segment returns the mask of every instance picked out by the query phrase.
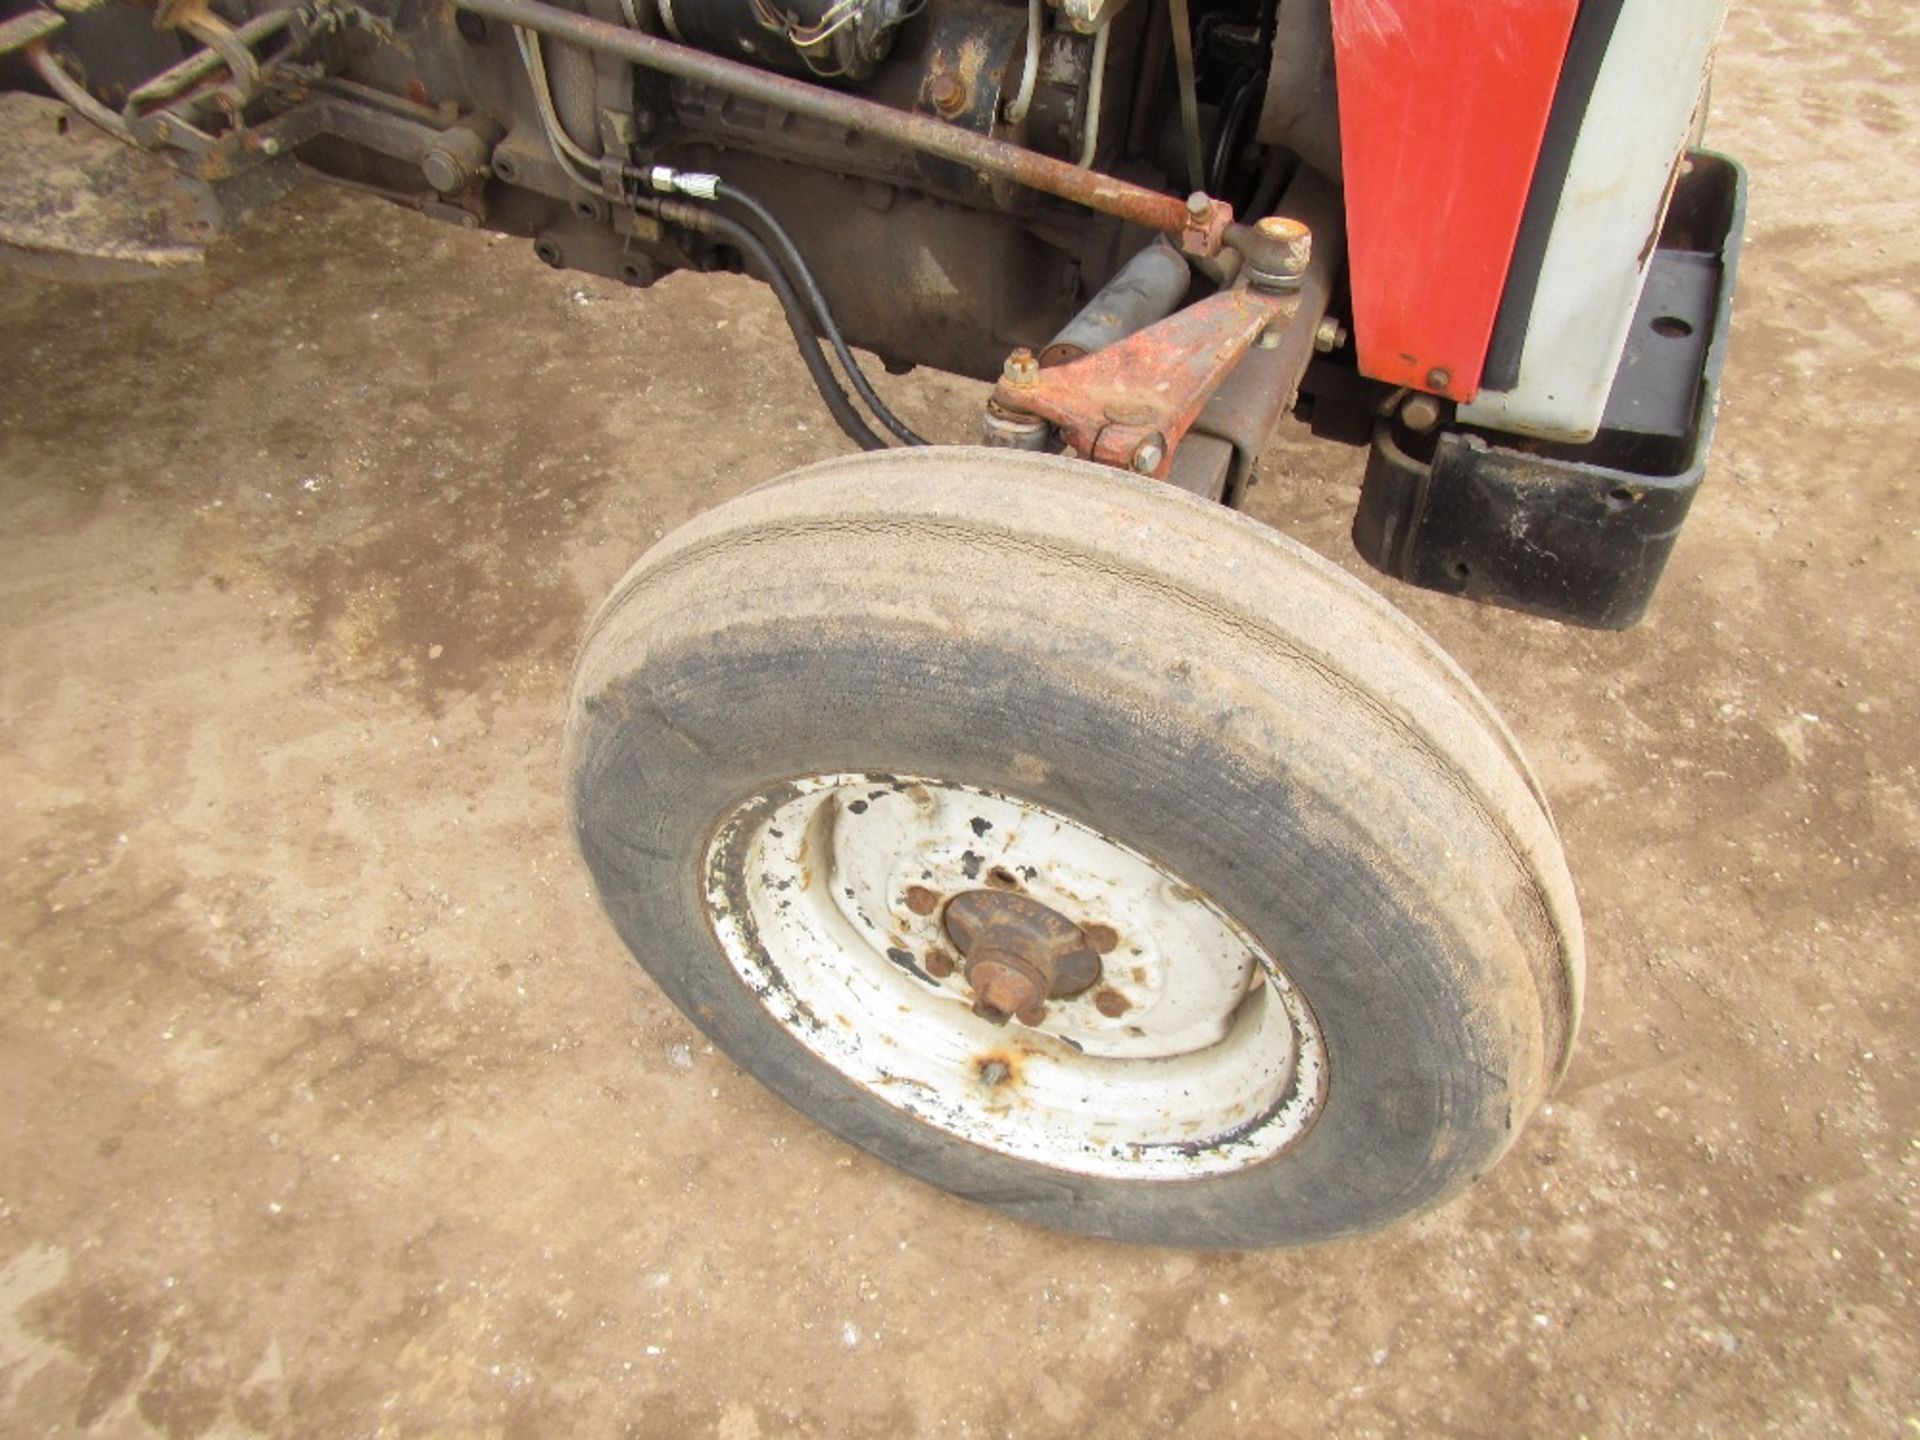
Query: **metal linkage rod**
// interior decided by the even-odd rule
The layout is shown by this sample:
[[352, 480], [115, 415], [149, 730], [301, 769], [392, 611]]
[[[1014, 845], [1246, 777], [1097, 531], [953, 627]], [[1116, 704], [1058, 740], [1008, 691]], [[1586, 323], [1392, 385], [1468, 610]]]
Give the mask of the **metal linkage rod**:
[[1209, 257], [1220, 252], [1232, 207], [1201, 195], [1182, 200], [935, 119], [774, 73], [535, 0], [456, 0], [457, 5], [478, 15], [623, 59], [635, 64], [944, 159], [1176, 237], [1187, 254]]

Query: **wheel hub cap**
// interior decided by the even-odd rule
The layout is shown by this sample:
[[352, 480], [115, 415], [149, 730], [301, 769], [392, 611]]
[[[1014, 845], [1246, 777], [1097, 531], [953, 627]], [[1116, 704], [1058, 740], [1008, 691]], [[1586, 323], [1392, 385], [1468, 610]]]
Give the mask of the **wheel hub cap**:
[[1029, 897], [999, 889], [979, 889], [962, 892], [947, 903], [943, 918], [944, 930], [965, 960], [964, 977], [975, 993], [973, 1013], [997, 1025], [1017, 1015], [1023, 1025], [1038, 1026], [1044, 1018], [1047, 998], [1070, 999], [1093, 987], [1101, 977], [1101, 962], [1081, 927], [1057, 911]]

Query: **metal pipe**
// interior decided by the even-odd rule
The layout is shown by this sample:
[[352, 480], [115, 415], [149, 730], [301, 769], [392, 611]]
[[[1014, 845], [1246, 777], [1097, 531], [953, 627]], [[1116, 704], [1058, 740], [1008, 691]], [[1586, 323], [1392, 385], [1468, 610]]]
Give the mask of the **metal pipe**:
[[1195, 225], [1196, 213], [1231, 211], [1221, 201], [1204, 206], [1108, 176], [923, 115], [848, 95], [533, 0], [456, 0], [456, 5], [484, 17], [596, 50], [635, 64], [947, 160], [1182, 239], [1183, 248], [1202, 254], [1216, 254], [1221, 244], [1219, 224]]
[[122, 119], [93, 97], [80, 82], [67, 72], [43, 38], [28, 44], [25, 56], [37, 74], [64, 104], [89, 121], [115, 137], [130, 144], [134, 143]]
[[1097, 29], [1090, 62], [1090, 77], [1086, 93], [1086, 116], [1078, 162], [1082, 168], [1091, 168], [1097, 153], [1101, 127], [1104, 79], [1110, 38], [1113, 26], [1112, 17], [1108, 16]]
[[1193, 277], [1187, 260], [1165, 242], [1157, 239], [1129, 260], [1041, 351], [1039, 361], [1043, 368], [1066, 363], [1103, 348], [1171, 314], [1183, 301]]
[[[177, 64], [145, 82], [128, 95], [127, 110], [131, 113], [145, 106], [174, 98], [221, 69], [227, 68], [237, 81], [241, 79], [222, 50], [207, 44]], [[268, 11], [233, 29], [230, 38], [232, 44], [248, 50], [286, 28], [302, 12], [296, 7]]]
[[1046, 0], [1030, 0], [1027, 47], [1019, 86], [1014, 100], [1005, 107], [1004, 117], [1010, 125], [1021, 126], [1026, 120], [1037, 81]]
[[1168, 12], [1173, 44], [1185, 152], [1190, 186], [1196, 191], [1202, 190], [1206, 182], [1201, 146], [1197, 96], [1197, 84], [1190, 11], [1188, 0], [1169, 0]]

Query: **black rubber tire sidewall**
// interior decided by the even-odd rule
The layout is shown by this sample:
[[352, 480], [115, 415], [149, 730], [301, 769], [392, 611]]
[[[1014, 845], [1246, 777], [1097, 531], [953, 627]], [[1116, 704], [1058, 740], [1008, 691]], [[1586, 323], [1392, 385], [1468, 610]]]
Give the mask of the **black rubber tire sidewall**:
[[[810, 1117], [916, 1177], [1044, 1226], [1133, 1241], [1227, 1248], [1309, 1242], [1370, 1229], [1439, 1203], [1494, 1163], [1545, 1089], [1547, 1012], [1567, 999], [1542, 993], [1497, 833], [1462, 786], [1424, 760], [1382, 779], [1394, 756], [1367, 753], [1394, 740], [1366, 697], [1310, 667], [1275, 672], [1250, 691], [1209, 670], [1235, 642], [1231, 625], [1217, 639], [1215, 660], [1187, 655], [1176, 635], [1092, 607], [1070, 614], [1059, 599], [1079, 589], [1043, 554], [1011, 554], [992, 585], [952, 568], [970, 557], [929, 544], [923, 574], [859, 572], [859, 557], [881, 544], [872, 532], [765, 537], [747, 524], [748, 548], [770, 567], [765, 584], [707, 590], [666, 565], [623, 586], [587, 647], [569, 743], [576, 830], [601, 899], [621, 936], [669, 996], [733, 1059]], [[840, 771], [896, 774], [970, 783], [1040, 803], [1121, 839], [1207, 892], [1259, 938], [1306, 997], [1327, 1044], [1329, 1085], [1311, 1130], [1270, 1163], [1183, 1183], [1108, 1180], [1043, 1168], [936, 1131], [846, 1080], [775, 1023], [717, 949], [702, 876], [713, 833], [744, 801], [792, 777]], [[809, 601], [803, 554], [840, 582], [839, 603]], [[1248, 744], [1262, 723], [1295, 726], [1278, 740]], [[1464, 868], [1456, 878], [1429, 873], [1449, 855]]]

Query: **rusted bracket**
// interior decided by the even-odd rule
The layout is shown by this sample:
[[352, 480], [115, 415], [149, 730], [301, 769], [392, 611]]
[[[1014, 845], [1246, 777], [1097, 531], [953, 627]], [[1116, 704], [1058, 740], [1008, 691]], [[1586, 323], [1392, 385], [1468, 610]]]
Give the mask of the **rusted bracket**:
[[1037, 417], [1051, 423], [1070, 450], [1084, 458], [1151, 477], [1166, 478], [1174, 452], [1216, 389], [1266, 330], [1285, 326], [1300, 303], [1299, 293], [1246, 287], [1220, 292], [1079, 360], [1042, 370], [1027, 352], [1016, 352], [991, 395], [990, 406], [1005, 416]]

